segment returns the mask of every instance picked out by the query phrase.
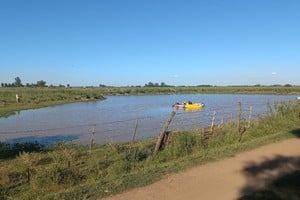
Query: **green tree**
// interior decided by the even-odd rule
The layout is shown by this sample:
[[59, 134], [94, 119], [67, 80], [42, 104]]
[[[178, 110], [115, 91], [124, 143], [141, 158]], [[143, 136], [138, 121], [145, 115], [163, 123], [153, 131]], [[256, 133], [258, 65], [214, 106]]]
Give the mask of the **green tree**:
[[166, 83], [163, 82], [162, 81], [160, 86], [162, 87], [166, 87], [167, 86]]
[[37, 81], [36, 85], [38, 86], [36, 87], [45, 87], [46, 85], [46, 81], [40, 80], [41, 81]]
[[14, 84], [16, 88], [17, 87], [22, 87], [23, 86], [21, 81], [20, 77], [16, 77], [15, 80]]
[[154, 83], [150, 82], [147, 83], [149, 84], [145, 84], [145, 87], [153, 87], [154, 85]]

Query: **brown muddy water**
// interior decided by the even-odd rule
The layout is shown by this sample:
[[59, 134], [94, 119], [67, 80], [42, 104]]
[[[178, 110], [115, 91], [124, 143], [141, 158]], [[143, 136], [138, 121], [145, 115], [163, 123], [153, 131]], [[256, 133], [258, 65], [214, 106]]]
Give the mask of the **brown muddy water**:
[[201, 110], [187, 112], [182, 110], [175, 110], [176, 114], [168, 130], [186, 130], [206, 127], [210, 125], [215, 110], [216, 112], [216, 124], [220, 123], [223, 118], [225, 123], [237, 118], [238, 110], [238, 102], [242, 102], [242, 114], [247, 119], [252, 105], [252, 119], [266, 114], [268, 105], [273, 106], [275, 102], [284, 101], [295, 101], [297, 96], [287, 95], [241, 95], [219, 94], [182, 94], [180, 95], [119, 96], [108, 96], [106, 100], [102, 101], [74, 103], [38, 109], [20, 111], [6, 118], [0, 118], [0, 141], [12, 143], [19, 142], [32, 142], [36, 141], [42, 144], [50, 144], [62, 141], [74, 141], [75, 143], [88, 144], [90, 140], [92, 131], [94, 126], [95, 130], [94, 139], [96, 143], [100, 144], [110, 142], [117, 142], [130, 141], [136, 125], [136, 140], [152, 137], [157, 137], [167, 119], [173, 110], [172, 105], [177, 102], [189, 101], [205, 103], [205, 107]]

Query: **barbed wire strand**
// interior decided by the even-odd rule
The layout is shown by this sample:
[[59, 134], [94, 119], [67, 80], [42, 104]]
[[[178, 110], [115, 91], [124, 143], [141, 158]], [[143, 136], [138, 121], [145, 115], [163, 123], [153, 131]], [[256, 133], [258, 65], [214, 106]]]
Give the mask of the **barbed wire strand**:
[[[123, 129], [117, 128], [109, 128], [100, 130], [96, 128], [96, 134], [109, 134], [110, 138], [106, 138], [106, 140], [113, 139], [125, 135], [131, 135], [134, 126], [133, 121], [135, 124], [137, 119], [140, 125], [145, 120], [152, 120], [155, 118], [150, 116], [144, 117], [132, 118], [128, 119], [111, 121], [112, 122], [92, 123], [83, 124], [68, 126], [51, 128], [41, 129], [22, 130], [12, 131], [1, 131], [0, 133], [1, 135], [16, 134], [22, 134], [35, 133], [32, 135], [39, 136], [44, 136], [42, 132], [53, 132], [63, 130], [79, 128], [85, 128], [86, 130], [81, 134], [88, 134], [91, 132], [90, 127], [94, 126], [101, 127], [108, 127], [112, 125], [117, 126], [126, 127], [127, 131]], [[174, 129], [181, 127], [192, 126], [196, 128], [201, 128], [201, 127], [209, 124], [215, 110], [217, 112], [216, 119], [216, 125], [220, 123], [222, 118], [223, 121], [228, 121], [236, 119], [237, 115], [235, 112], [238, 110], [238, 106], [235, 104], [230, 105], [213, 107], [208, 110], [202, 110], [190, 112], [180, 111], [176, 111], [176, 116], [170, 127]], [[249, 114], [250, 106], [254, 107], [257, 106], [264, 106], [267, 110], [267, 106], [266, 102], [259, 103], [252, 103], [242, 104], [243, 117], [247, 117]], [[138, 126], [138, 132], [150, 132], [157, 131], [163, 126], [164, 122], [157, 122], [157, 127], [148, 127]], [[256, 115], [254, 109], [252, 115], [252, 120], [259, 117], [265, 116], [268, 114], [266, 111]], [[182, 119], [181, 116], [189, 114], [189, 119]], [[189, 124], [188, 121], [197, 121], [197, 124]], [[230, 111], [225, 112], [228, 109], [232, 110]], [[132, 122], [132, 124], [125, 124]], [[60, 134], [54, 133], [56, 135]]]

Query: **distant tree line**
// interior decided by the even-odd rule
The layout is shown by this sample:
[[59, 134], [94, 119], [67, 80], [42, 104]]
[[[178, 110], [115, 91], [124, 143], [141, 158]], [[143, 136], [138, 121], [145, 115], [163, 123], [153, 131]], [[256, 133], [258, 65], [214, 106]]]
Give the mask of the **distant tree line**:
[[230, 85], [230, 87], [293, 87], [293, 85], [291, 84], [286, 84], [282, 85], [280, 84], [266, 85], [257, 84], [253, 85]]
[[[52, 88], [61, 87], [70, 87], [70, 84], [65, 85], [59, 84], [58, 86], [52, 85], [52, 84], [48, 86], [44, 80], [40, 80], [35, 83], [30, 83], [22, 84], [21, 78], [20, 77], [16, 77], [14, 82], [10, 83], [1, 83], [1, 87], [48, 87]], [[169, 85], [164, 82], [158, 83], [154, 83], [150, 81], [143, 86], [146, 87], [174, 87], [176, 86]], [[255, 84], [257, 85], [228, 85], [231, 87], [263, 87], [267, 85], [265, 85]], [[289, 84], [282, 85], [278, 84], [274, 84], [276, 85], [268, 85], [270, 87], [293, 87], [293, 85]], [[204, 85], [206, 84], [202, 85], [198, 85], [195, 87], [214, 87], [216, 86], [208, 85]], [[114, 87], [112, 86], [108, 86], [103, 84], [99, 84], [99, 87]], [[91, 88], [95, 87], [93, 86], [87, 86], [85, 87]], [[143, 87], [141, 86], [130, 86], [133, 87]], [[178, 87], [187, 87], [183, 85]]]
[[[163, 82], [159, 83], [157, 83], [149, 82], [145, 84], [144, 87], [175, 87], [171, 85], [167, 85], [167, 84]], [[103, 84], [99, 84], [99, 87], [115, 87], [113, 86], [108, 86]], [[133, 86], [133, 85], [131, 86], [126, 86], [129, 87], [143, 87], [139, 85]], [[91, 85], [90, 87], [92, 87]]]
[[159, 83], [147, 82], [149, 83], [145, 84], [145, 87], [173, 87], [171, 85], [167, 85], [167, 84], [163, 82]]
[[10, 83], [1, 83], [1, 87], [47, 87], [46, 82], [47, 81], [41, 80], [40, 80], [35, 83], [27, 83], [24, 85], [21, 80], [20, 77], [16, 77], [14, 82]]

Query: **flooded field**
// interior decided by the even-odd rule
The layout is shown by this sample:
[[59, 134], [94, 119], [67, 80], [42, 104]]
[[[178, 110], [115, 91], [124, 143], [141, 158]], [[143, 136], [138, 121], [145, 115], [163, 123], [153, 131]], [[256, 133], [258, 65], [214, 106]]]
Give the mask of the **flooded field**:
[[95, 128], [95, 143], [130, 141], [135, 128], [137, 125], [136, 139], [141, 139], [151, 137], [156, 137], [172, 111], [172, 105], [177, 102], [189, 101], [205, 103], [205, 107], [201, 110], [186, 112], [182, 110], [176, 110], [176, 115], [169, 128], [171, 130], [185, 130], [197, 128], [202, 128], [210, 125], [213, 114], [216, 110], [216, 123], [220, 123], [223, 119], [225, 123], [236, 118], [238, 109], [238, 102], [242, 102], [242, 112], [244, 117], [247, 118], [252, 106], [252, 118], [266, 115], [268, 105], [273, 106], [275, 102], [282, 101], [292, 101], [296, 100], [296, 96], [288, 95], [250, 95], [206, 94], [198, 94], [186, 95], [182, 94], [180, 95], [160, 95], [138, 96], [108, 96], [106, 100], [102, 101], [75, 103], [38, 109], [21, 111], [13, 115], [6, 118], [0, 118], [0, 141], [15, 142], [37, 141], [44, 144], [62, 141], [67, 141], [72, 140], [78, 143], [86, 144], [90, 141], [91, 133]]

